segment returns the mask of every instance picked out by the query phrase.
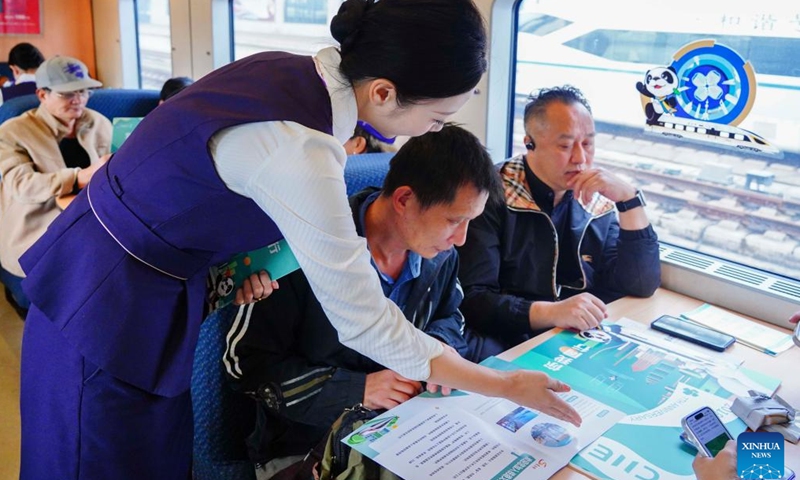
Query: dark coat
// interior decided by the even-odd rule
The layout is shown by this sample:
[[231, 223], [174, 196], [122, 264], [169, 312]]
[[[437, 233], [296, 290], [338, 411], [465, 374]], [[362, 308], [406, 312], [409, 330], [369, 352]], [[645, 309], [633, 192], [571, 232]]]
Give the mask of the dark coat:
[[[236, 389], [259, 398], [259, 421], [251, 440], [251, 457], [259, 463], [280, 456], [305, 454], [321, 440], [334, 421], [345, 409], [363, 401], [366, 375], [386, 368], [340, 343], [335, 329], [331, 325], [302, 272], [298, 270], [279, 280], [280, 288], [264, 301], [242, 308], [241, 321], [234, 324], [228, 338], [242, 337], [235, 344], [230, 341], [225, 361]], [[463, 337], [464, 321], [458, 307], [464, 297], [457, 278], [458, 254], [452, 249], [429, 259], [423, 259], [419, 277], [415, 280], [404, 310], [405, 316], [418, 328], [448, 344], [464, 355], [467, 347]], [[358, 213], [365, 199], [378, 189], [365, 189], [350, 198], [358, 234], [364, 236]]]
[[[515, 157], [499, 167], [505, 191], [505, 203], [494, 207], [488, 206], [482, 215], [470, 224], [466, 244], [459, 249], [461, 264], [459, 276], [465, 290], [465, 299], [461, 307], [468, 327], [481, 334], [506, 339], [504, 343], [513, 344], [534, 333], [529, 325], [529, 309], [533, 301], [555, 301], [588, 291], [607, 303], [626, 295], [648, 297], [660, 286], [660, 266], [658, 240], [652, 226], [636, 231], [620, 230], [613, 202], [598, 195], [588, 206], [569, 196], [570, 224], [567, 228], [569, 251], [559, 252], [559, 238], [550, 217], [536, 205], [525, 179], [524, 157]], [[577, 278], [556, 278], [558, 257], [572, 254], [582, 274]]]

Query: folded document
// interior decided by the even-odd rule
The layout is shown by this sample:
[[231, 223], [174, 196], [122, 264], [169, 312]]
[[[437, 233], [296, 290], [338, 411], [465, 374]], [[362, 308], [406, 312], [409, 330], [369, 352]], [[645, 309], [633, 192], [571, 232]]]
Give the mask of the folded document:
[[737, 342], [774, 356], [787, 350], [794, 345], [791, 336], [708, 304], [704, 304], [696, 309], [681, 315], [683, 317], [695, 323], [732, 336], [736, 338]]

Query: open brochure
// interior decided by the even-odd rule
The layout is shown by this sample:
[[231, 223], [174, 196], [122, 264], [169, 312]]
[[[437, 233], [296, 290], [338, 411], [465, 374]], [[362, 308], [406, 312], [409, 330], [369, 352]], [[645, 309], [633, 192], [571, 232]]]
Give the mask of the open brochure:
[[558, 394], [579, 412], [583, 419], [581, 428], [503, 399], [457, 391], [449, 396], [422, 394], [375, 418], [342, 441], [404, 479], [430, 478], [460, 480], [525, 479], [547, 479], [569, 462], [572, 457], [624, 417], [624, 413], [601, 403], [577, 391]]
[[226, 262], [211, 268], [209, 273], [210, 291], [208, 299], [212, 309], [224, 307], [234, 301], [236, 291], [251, 274], [262, 271], [266, 271], [272, 280], [277, 280], [298, 269], [299, 265], [287, 242], [284, 239], [256, 250], [239, 254], [230, 260]]
[[745, 430], [746, 426], [730, 409], [734, 396], [748, 395], [750, 389], [772, 393], [780, 386], [780, 380], [747, 368], [725, 356], [709, 355], [710, 351], [672, 341], [653, 331], [632, 325], [628, 320], [615, 323], [603, 323], [602, 328], [581, 332], [561, 331], [512, 361], [517, 368], [545, 371], [579, 391], [627, 414], [594, 442], [570, 460], [570, 464], [595, 478], [617, 480], [652, 478], [663, 480], [695, 479], [691, 464], [697, 452], [683, 445], [680, 439], [682, 417], [703, 406], [711, 407], [734, 436]]

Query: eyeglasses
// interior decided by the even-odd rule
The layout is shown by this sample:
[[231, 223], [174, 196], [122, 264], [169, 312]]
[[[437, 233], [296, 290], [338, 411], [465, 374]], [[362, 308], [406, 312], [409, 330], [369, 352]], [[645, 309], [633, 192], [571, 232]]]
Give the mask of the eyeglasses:
[[60, 98], [68, 101], [72, 101], [78, 97], [82, 98], [87, 98], [91, 96], [94, 90], [84, 89], [71, 92], [53, 92], [49, 89], [44, 89], [47, 91], [54, 94]]

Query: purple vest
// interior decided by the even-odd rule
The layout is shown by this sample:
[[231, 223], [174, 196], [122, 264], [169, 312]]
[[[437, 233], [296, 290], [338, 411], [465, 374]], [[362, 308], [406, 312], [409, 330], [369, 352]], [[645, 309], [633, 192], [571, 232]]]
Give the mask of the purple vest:
[[283, 237], [271, 219], [250, 199], [228, 190], [218, 175], [207, 147], [210, 138], [223, 128], [252, 122], [287, 120], [332, 135], [332, 114], [329, 94], [311, 58], [275, 52], [254, 55], [214, 71], [148, 114], [108, 164], [96, 173], [89, 186], [20, 260], [28, 278], [22, 284], [32, 303], [60, 328], [63, 334], [91, 362], [124, 381], [151, 392], [167, 396], [177, 395], [189, 388], [192, 361], [204, 307], [206, 273], [209, 266], [226, 260], [236, 253], [262, 247]]
[[2, 98], [4, 102], [9, 100], [13, 98], [25, 95], [35, 94], [36, 90], [36, 82], [23, 82], [11, 86], [2, 88]]

